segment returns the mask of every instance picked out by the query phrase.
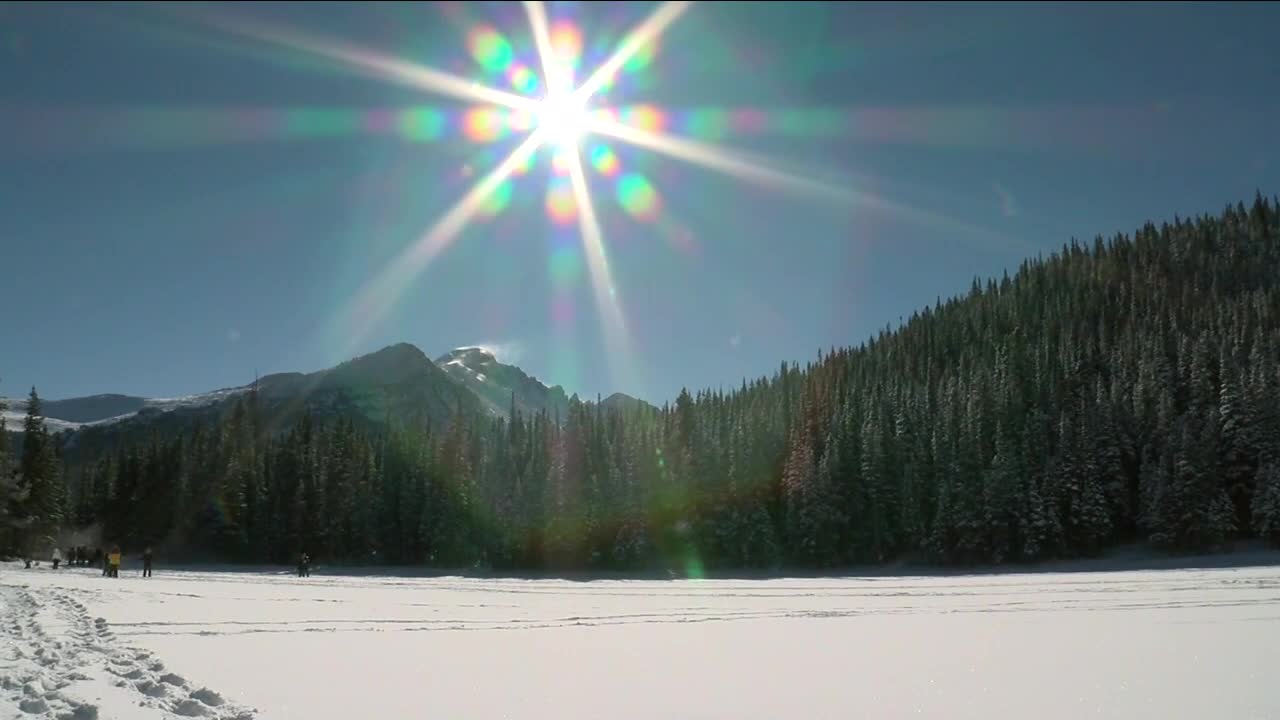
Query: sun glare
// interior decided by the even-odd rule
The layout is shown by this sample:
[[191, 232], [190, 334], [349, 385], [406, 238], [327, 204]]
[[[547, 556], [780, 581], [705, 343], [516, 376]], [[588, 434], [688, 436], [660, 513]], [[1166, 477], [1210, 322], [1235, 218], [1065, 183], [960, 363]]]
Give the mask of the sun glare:
[[584, 101], [571, 94], [557, 94], [548, 96], [540, 102], [537, 112], [538, 125], [549, 142], [561, 147], [577, 146], [580, 139], [586, 129], [588, 112]]

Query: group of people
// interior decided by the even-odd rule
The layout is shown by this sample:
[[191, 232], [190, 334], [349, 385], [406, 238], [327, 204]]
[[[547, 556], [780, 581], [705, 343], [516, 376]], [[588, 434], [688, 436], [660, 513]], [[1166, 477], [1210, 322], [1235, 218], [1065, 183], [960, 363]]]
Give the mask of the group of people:
[[[122, 555], [119, 545], [114, 545], [103, 561], [103, 577], [119, 578], [119, 571], [122, 561]], [[143, 570], [142, 577], [152, 577], [153, 552], [151, 548], [147, 547], [142, 554], [143, 566]]]
[[[113, 545], [109, 551], [105, 553], [99, 548], [90, 549], [84, 546], [68, 548], [65, 558], [67, 567], [75, 567], [101, 565], [103, 577], [118, 578], [123, 556], [119, 545]], [[153, 551], [148, 546], [142, 554], [143, 568], [143, 577], [152, 577]], [[54, 548], [51, 553], [51, 566], [56, 571], [64, 561], [63, 552], [58, 548]], [[32, 560], [28, 557], [25, 561], [25, 568], [31, 568]]]
[[90, 548], [86, 546], [73, 546], [67, 548], [65, 556], [59, 548], [53, 548], [51, 562], [55, 570], [64, 562], [68, 566], [89, 566], [98, 564], [103, 556], [100, 548]]
[[[91, 550], [86, 546], [69, 547], [65, 558], [67, 567], [101, 565], [103, 577], [118, 578], [123, 556], [120, 545], [114, 545], [106, 553], [96, 547]], [[311, 573], [312, 560], [308, 553], [303, 552], [298, 556], [297, 572], [299, 577], [309, 577]], [[153, 551], [148, 546], [142, 554], [143, 568], [142, 577], [152, 577]], [[53, 569], [57, 570], [64, 560], [62, 550], [54, 548], [51, 553], [51, 562]], [[25, 561], [25, 568], [32, 568], [32, 560], [29, 556]]]

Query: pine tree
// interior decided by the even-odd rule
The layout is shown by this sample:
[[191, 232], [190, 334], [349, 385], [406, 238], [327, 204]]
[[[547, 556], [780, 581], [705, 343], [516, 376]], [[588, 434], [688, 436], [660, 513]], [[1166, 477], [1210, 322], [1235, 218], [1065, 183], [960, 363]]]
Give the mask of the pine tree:
[[1261, 537], [1276, 545], [1280, 545], [1280, 463], [1273, 461], [1262, 467], [1258, 474], [1256, 492], [1253, 498], [1251, 510], [1254, 530]]
[[55, 447], [41, 416], [41, 403], [34, 386], [29, 396], [24, 426], [22, 453], [19, 461], [18, 472], [20, 477], [19, 492], [23, 497], [18, 516], [25, 527], [20, 545], [28, 553], [54, 545], [64, 517], [66, 502], [66, 495]]
[[23, 507], [26, 495], [16, 475], [16, 470], [10, 456], [7, 424], [4, 413], [8, 408], [7, 404], [0, 399], [0, 555], [5, 555], [18, 550], [19, 534], [23, 527]]
[[1025, 472], [1020, 465], [1020, 454], [1016, 448], [1010, 446], [1003, 430], [997, 430], [998, 439], [996, 453], [987, 472], [984, 488], [984, 523], [990, 534], [987, 545], [990, 549], [992, 561], [999, 563], [1017, 557], [1020, 547], [1020, 536], [1022, 517], [1019, 506], [1020, 484]]
[[1223, 542], [1234, 527], [1234, 516], [1228, 496], [1214, 476], [1212, 464], [1208, 460], [1216, 445], [1216, 433], [1211, 429], [1215, 424], [1212, 418], [1207, 422], [1210, 445], [1206, 448], [1202, 443], [1202, 424], [1191, 419], [1183, 421], [1183, 428], [1172, 464], [1172, 473], [1157, 500], [1155, 508], [1153, 543], [1178, 550], [1191, 550], [1215, 547]]

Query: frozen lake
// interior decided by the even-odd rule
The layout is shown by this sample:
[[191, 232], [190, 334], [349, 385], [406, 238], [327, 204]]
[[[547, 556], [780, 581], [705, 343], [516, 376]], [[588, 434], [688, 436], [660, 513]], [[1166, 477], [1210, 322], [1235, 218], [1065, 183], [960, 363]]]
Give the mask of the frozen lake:
[[99, 718], [244, 717], [310, 720], [409, 718], [1038, 718], [1280, 718], [1280, 567], [1011, 575], [695, 581], [592, 581], [316, 576], [302, 580], [285, 573], [161, 571], [148, 580], [127, 569], [118, 580], [102, 578], [99, 571], [31, 569], [8, 563], [0, 569], [2, 623], [0, 718], [65, 717]]

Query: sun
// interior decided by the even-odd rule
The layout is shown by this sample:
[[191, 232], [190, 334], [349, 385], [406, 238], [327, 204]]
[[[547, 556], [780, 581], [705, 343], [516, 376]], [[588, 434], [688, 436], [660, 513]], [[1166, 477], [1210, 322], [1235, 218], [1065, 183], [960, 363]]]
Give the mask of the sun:
[[589, 113], [585, 100], [578, 98], [577, 94], [555, 93], [547, 96], [539, 103], [536, 114], [539, 129], [548, 143], [561, 147], [572, 147], [577, 145], [585, 132]]

